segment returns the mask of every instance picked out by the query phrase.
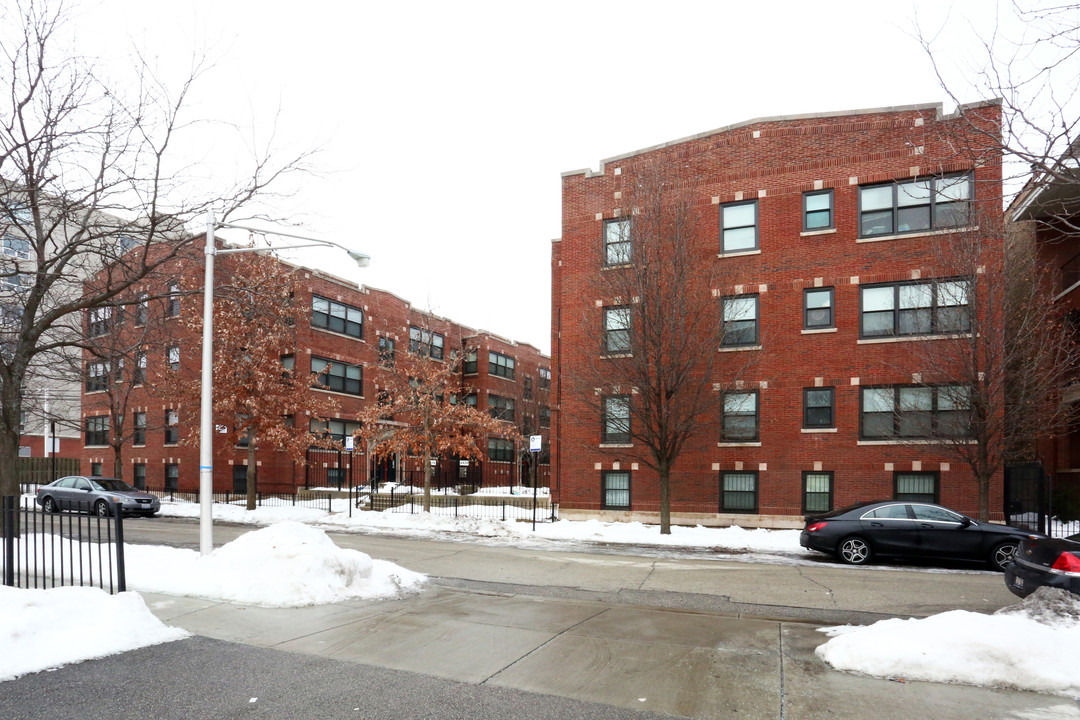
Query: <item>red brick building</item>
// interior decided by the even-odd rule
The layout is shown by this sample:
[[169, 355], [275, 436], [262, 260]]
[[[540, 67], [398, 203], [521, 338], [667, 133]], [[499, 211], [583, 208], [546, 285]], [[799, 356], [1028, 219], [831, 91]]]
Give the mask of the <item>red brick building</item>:
[[[551, 361], [534, 347], [470, 328], [415, 308], [407, 301], [379, 289], [361, 287], [318, 270], [295, 268], [300, 286], [298, 301], [308, 309], [309, 322], [297, 327], [297, 344], [292, 353], [283, 354], [283, 363], [305, 374], [329, 367], [328, 389], [312, 388], [311, 393], [332, 393], [341, 409], [327, 426], [311, 430], [328, 433], [342, 445], [339, 450], [311, 449], [305, 463], [295, 463], [280, 451], [260, 447], [257, 454], [257, 483], [262, 492], [290, 492], [297, 488], [367, 484], [369, 477], [423, 485], [419, 458], [370, 456], [361, 446], [346, 452], [343, 441], [358, 428], [357, 413], [378, 398], [375, 368], [387, 353], [423, 352], [442, 362], [464, 353], [458, 398], [511, 422], [527, 433], [548, 435]], [[124, 439], [121, 475], [134, 485], [193, 492], [199, 487], [198, 407], [182, 407], [152, 391], [161, 372], [181, 372], [195, 384], [200, 382], [201, 337], [191, 334], [182, 318], [202, 313], [202, 252], [195, 259], [178, 264], [160, 287], [139, 286], [123, 314], [127, 327], [152, 330], [135, 356], [124, 358], [130, 373], [140, 374], [127, 399], [121, 428], [110, 409], [110, 378], [121, 366], [86, 355], [86, 377], [82, 393], [84, 437], [81, 454], [84, 473], [113, 475], [114, 453], [107, 440], [119, 431]], [[442, 458], [433, 482], [446, 486], [467, 483], [508, 485], [528, 482], [522, 471], [523, 450], [506, 440], [490, 438], [485, 461], [464, 465], [454, 458]], [[247, 447], [224, 444], [216, 434], [214, 452], [214, 492], [242, 492], [246, 485]], [[215, 268], [220, 283], [227, 281], [233, 256], [221, 256]], [[120, 329], [99, 323], [92, 336]], [[539, 470], [540, 483], [547, 484], [546, 456]], [[139, 302], [143, 294], [165, 297], [159, 302]]]
[[[604, 442], [611, 425], [574, 386], [574, 379], [596, 361], [599, 334], [618, 345], [617, 333], [632, 323], [635, 299], [602, 297], [600, 278], [630, 258], [619, 224], [633, 222], [638, 210], [624, 203], [631, 179], [647, 172], [690, 193], [699, 217], [692, 240], [707, 266], [716, 263], [733, 281], [699, 298], [715, 307], [716, 323], [731, 323], [724, 358], [753, 357], [752, 367], [685, 448], [671, 475], [672, 523], [794, 527], [804, 513], [874, 499], [904, 497], [933, 500], [975, 515], [979, 492], [970, 470], [918, 440], [919, 427], [947, 427], [958, 411], [955, 389], [923, 385], [915, 349], [937, 337], [963, 335], [962, 318], [980, 308], [965, 279], [951, 276], [938, 265], [934, 250], [944, 237], [970, 231], [975, 209], [1000, 244], [1002, 167], [994, 145], [1000, 114], [997, 104], [964, 107], [964, 115], [943, 116], [939, 104], [754, 120], [604, 160], [598, 171], [582, 170], [563, 174], [562, 238], [552, 245], [554, 405], [552, 485], [562, 516], [656, 521], [659, 509], [658, 480], [633, 441]], [[991, 519], [1003, 517], [1001, 473], [991, 484]]]

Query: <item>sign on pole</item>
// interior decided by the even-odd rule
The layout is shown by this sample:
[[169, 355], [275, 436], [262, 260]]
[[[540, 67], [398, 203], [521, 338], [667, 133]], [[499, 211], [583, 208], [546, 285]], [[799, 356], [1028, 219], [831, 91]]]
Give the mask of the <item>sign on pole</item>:
[[542, 435], [530, 435], [530, 451], [536, 453], [540, 453], [542, 446]]

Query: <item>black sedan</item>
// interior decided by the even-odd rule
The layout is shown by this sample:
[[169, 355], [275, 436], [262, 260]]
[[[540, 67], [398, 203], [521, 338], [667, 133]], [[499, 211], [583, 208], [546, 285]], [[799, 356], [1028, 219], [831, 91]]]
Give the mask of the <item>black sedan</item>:
[[1003, 569], [1022, 539], [1040, 537], [1015, 527], [978, 522], [961, 514], [935, 504], [909, 501], [881, 501], [854, 505], [816, 516], [808, 516], [799, 541], [803, 547], [834, 555], [843, 562], [858, 565], [868, 563], [873, 557], [908, 558], [924, 560], [987, 562], [997, 569]]
[[1005, 582], [1008, 589], [1019, 597], [1026, 597], [1042, 586], [1058, 588], [1080, 595], [1080, 534], [1067, 538], [1043, 538], [1022, 540], [1010, 563], [1005, 568]]

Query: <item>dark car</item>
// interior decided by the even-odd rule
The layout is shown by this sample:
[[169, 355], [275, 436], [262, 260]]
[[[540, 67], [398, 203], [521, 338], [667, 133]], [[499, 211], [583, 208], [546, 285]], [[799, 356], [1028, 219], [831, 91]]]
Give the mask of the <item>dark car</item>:
[[37, 490], [36, 501], [47, 512], [59, 512], [63, 510], [88, 511], [101, 516], [111, 515], [113, 503], [120, 503], [123, 514], [153, 515], [160, 510], [160, 501], [156, 496], [140, 491], [120, 479], [102, 477], [68, 476], [41, 487]]
[[1043, 586], [1058, 588], [1080, 595], [1080, 535], [1074, 535], [1067, 538], [1043, 538], [1022, 540], [1010, 563], [1006, 566], [1004, 578], [1007, 588], [1019, 597], [1025, 597]]
[[806, 525], [800, 536], [800, 543], [803, 547], [834, 555], [843, 562], [856, 565], [868, 563], [873, 557], [949, 561], [966, 561], [988, 563], [997, 569], [1003, 569], [1022, 539], [1039, 537], [1016, 527], [980, 522], [938, 505], [911, 501], [880, 501], [854, 505], [823, 514], [806, 517]]

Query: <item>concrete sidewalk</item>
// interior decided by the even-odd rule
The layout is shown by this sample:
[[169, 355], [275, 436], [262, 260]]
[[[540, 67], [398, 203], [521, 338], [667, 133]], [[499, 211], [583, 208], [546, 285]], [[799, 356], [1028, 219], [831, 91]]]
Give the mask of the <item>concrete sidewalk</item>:
[[361, 601], [294, 609], [248, 607], [143, 593], [148, 605], [161, 620], [204, 637], [438, 677], [481, 686], [506, 688], [656, 713], [699, 718], [876, 718], [882, 720], [919, 718], [1022, 718], [1026, 720], [1080, 718], [1077, 705], [1063, 698], [952, 685], [872, 679], [833, 671], [814, 655], [814, 648], [827, 639], [810, 623], [728, 616], [716, 613], [506, 593], [467, 592], [433, 583], [424, 593], [410, 598], [383, 602]]

